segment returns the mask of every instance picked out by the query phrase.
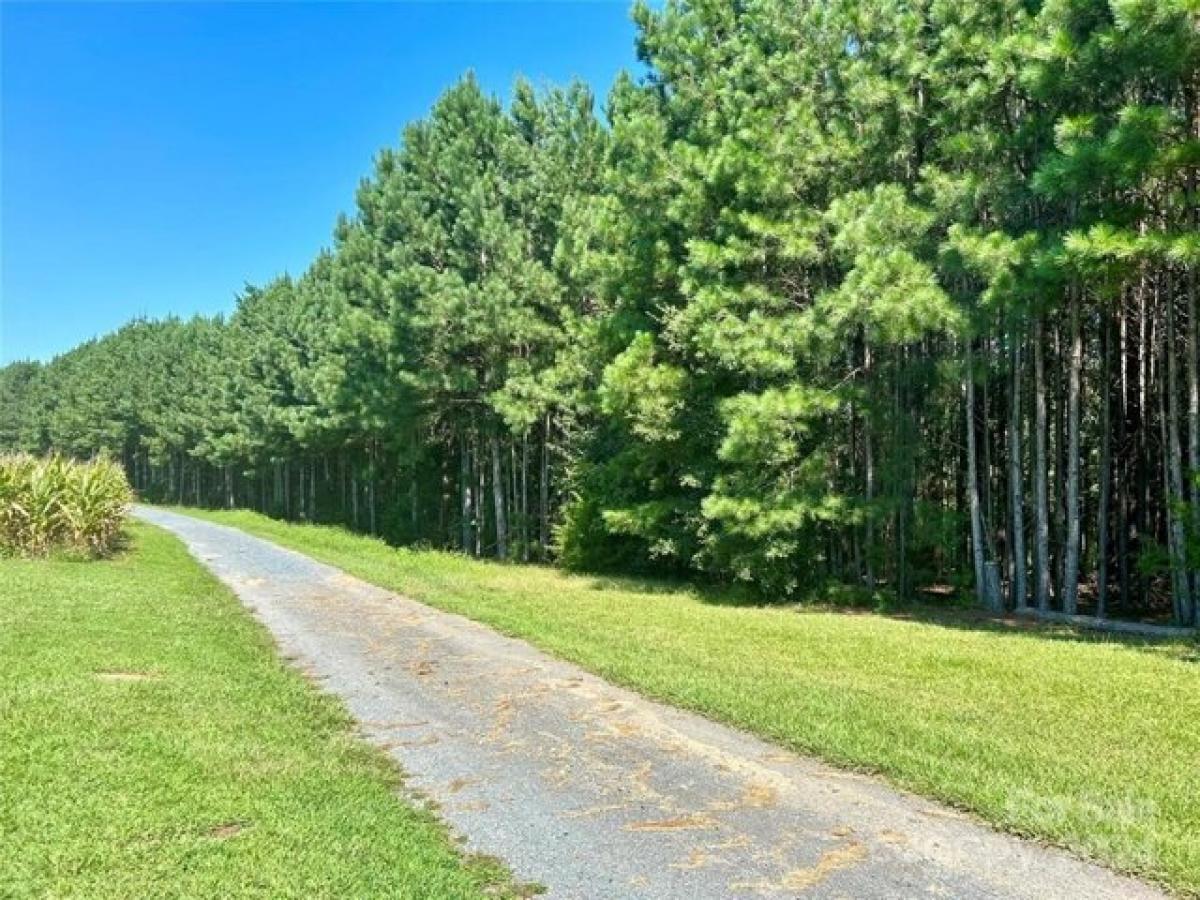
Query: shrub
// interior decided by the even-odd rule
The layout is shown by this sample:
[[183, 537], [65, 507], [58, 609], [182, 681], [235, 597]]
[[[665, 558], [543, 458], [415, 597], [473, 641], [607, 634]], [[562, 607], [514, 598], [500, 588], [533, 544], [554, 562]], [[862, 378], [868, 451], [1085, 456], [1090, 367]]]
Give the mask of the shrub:
[[60, 457], [38, 458], [22, 454], [0, 456], [0, 552], [42, 556], [60, 548], [99, 557], [112, 551], [120, 535], [132, 494], [121, 465], [105, 458], [80, 462]]

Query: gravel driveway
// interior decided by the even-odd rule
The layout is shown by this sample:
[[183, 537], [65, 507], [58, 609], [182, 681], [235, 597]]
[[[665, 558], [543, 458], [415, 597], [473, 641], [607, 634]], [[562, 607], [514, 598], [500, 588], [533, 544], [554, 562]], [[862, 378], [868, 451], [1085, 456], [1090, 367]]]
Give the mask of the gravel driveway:
[[499, 856], [525, 881], [540, 883], [556, 898], [732, 898], [747, 896], [846, 898], [1134, 898], [1163, 896], [1154, 889], [1057, 851], [999, 833], [952, 809], [898, 791], [875, 779], [840, 771], [691, 714], [656, 704], [462, 617], [438, 611], [350, 577], [338, 570], [234, 529], [157, 509], [138, 507], [138, 517], [172, 531], [256, 613], [294, 663], [344, 700], [367, 738], [390, 752], [408, 773], [408, 785], [432, 798], [471, 851]]

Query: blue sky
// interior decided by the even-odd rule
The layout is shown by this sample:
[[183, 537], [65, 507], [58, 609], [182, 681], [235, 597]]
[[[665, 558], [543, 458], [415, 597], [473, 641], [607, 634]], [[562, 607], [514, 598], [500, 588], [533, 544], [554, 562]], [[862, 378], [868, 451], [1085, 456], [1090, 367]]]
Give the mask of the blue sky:
[[403, 124], [424, 114], [438, 95], [470, 67], [488, 90], [505, 95], [518, 73], [540, 83], [582, 77], [603, 97], [620, 68], [635, 68], [634, 33], [625, 0], [608, 3], [0, 3], [0, 155], [0, 363], [23, 358], [46, 359], [135, 316], [227, 312], [244, 282], [260, 283], [286, 270], [298, 274], [329, 239], [336, 214], [352, 208], [354, 190], [378, 148], [397, 143]]

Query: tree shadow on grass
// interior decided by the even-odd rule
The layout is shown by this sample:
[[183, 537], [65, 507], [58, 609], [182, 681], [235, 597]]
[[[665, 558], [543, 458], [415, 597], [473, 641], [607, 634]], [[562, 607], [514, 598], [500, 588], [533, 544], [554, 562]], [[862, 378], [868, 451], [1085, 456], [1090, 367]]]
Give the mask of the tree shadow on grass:
[[960, 631], [987, 633], [1025, 640], [1113, 645], [1189, 663], [1200, 663], [1200, 637], [1194, 634], [1190, 636], [1151, 636], [1108, 631], [1007, 613], [994, 614], [975, 608], [949, 608], [930, 604], [914, 603], [881, 610], [810, 605], [803, 607], [800, 613], [821, 612], [848, 615], [872, 615], [900, 622], [908, 622]]
[[988, 633], [1029, 640], [1118, 645], [1143, 652], [1192, 663], [1200, 663], [1200, 636], [1150, 636], [1100, 630], [1009, 613], [994, 614], [957, 600], [952, 592], [939, 602], [918, 601], [902, 603], [857, 591], [834, 591], [832, 601], [827, 590], [815, 592], [802, 601], [773, 602], [739, 586], [700, 583], [687, 580], [623, 575], [592, 575], [588, 581], [588, 588], [599, 591], [616, 591], [648, 595], [682, 595], [694, 598], [707, 605], [749, 609], [791, 610], [798, 616], [817, 614], [873, 617], [955, 630]]
[[784, 608], [795, 605], [791, 603], [783, 604], [766, 600], [739, 586], [733, 585], [706, 583], [679, 578], [643, 575], [577, 573], [578, 577], [586, 579], [586, 586], [589, 590], [665, 596], [680, 595], [697, 599], [709, 605], [767, 609]]

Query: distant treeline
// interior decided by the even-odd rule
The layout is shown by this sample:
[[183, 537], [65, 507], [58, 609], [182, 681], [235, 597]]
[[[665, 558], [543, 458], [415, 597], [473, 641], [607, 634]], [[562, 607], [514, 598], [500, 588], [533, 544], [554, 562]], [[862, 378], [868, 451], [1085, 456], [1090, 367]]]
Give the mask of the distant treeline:
[[583, 85], [538, 92], [519, 82], [507, 107], [467, 77], [377, 158], [331, 245], [302, 276], [246, 289], [229, 319], [140, 321], [43, 364], [14, 364], [0, 374], [0, 445], [30, 450], [117, 454], [144, 494], [186, 502], [242, 505], [498, 558], [556, 559], [573, 567], [685, 574], [747, 583], [766, 598], [788, 598], [834, 582], [909, 598], [934, 585], [976, 590], [981, 604], [1195, 620], [1200, 602], [1200, 391], [1197, 296], [1200, 147], [1200, 8], [1191, 0], [842, 0], [681, 1], [635, 12], [646, 76], [619, 78], [600, 117]]

